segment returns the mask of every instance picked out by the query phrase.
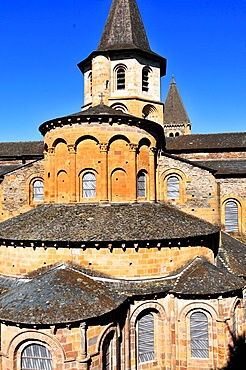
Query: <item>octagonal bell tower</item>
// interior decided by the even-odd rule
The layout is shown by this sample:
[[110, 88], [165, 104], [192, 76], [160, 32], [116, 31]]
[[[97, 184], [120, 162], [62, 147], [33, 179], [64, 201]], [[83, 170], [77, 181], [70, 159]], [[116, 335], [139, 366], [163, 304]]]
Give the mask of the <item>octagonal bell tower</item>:
[[111, 7], [97, 50], [91, 53], [91, 55], [78, 64], [79, 67], [84, 76], [84, 103], [83, 110], [100, 103], [102, 97], [105, 104], [111, 107], [141, 118], [147, 118], [163, 125], [163, 116], [164, 106], [160, 99], [160, 78], [166, 74], [166, 59], [155, 53], [151, 50], [141, 16], [137, 5], [136, 0], [113, 0]]

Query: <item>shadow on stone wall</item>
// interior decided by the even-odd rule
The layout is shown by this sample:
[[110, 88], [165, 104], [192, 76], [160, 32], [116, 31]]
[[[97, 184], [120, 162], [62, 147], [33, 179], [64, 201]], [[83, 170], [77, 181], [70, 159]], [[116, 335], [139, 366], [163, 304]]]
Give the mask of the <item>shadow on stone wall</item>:
[[245, 333], [241, 335], [236, 337], [231, 333], [233, 341], [233, 344], [228, 345], [229, 353], [229, 357], [228, 362], [226, 366], [220, 369], [221, 370], [246, 370], [246, 352]]

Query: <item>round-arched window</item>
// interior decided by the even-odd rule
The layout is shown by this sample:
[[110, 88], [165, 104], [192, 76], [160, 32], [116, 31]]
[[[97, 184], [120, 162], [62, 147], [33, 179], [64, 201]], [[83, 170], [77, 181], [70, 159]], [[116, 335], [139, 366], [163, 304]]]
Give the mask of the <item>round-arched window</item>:
[[33, 183], [33, 201], [43, 201], [44, 199], [44, 186], [43, 181], [39, 180], [35, 180]]
[[86, 172], [88, 173], [84, 174], [82, 181], [82, 188], [83, 198], [95, 198], [96, 196], [96, 178], [93, 172]]
[[45, 346], [37, 344], [31, 344], [31, 345], [26, 346], [21, 355], [21, 370], [52, 370], [52, 357], [50, 352]]

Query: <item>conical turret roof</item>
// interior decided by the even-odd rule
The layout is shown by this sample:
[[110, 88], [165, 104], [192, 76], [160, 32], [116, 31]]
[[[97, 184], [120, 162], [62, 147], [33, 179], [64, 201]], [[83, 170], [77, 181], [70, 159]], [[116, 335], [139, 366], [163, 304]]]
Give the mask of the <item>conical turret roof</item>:
[[190, 120], [187, 113], [185, 108], [181, 97], [174, 79], [174, 76], [172, 76], [172, 81], [170, 85], [168, 93], [165, 104], [165, 109], [164, 118], [165, 124], [182, 123], [190, 123]]
[[113, 0], [106, 24], [104, 28], [100, 42], [98, 47], [98, 51], [130, 49], [138, 49], [146, 51], [151, 51], [146, 33], [136, 0]]

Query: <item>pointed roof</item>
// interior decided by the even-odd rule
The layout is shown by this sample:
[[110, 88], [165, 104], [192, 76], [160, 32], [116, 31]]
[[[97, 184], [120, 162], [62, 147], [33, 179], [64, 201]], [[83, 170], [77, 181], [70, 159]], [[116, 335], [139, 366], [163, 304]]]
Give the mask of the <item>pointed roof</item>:
[[190, 120], [185, 109], [184, 105], [177, 87], [176, 83], [174, 79], [174, 76], [172, 76], [172, 81], [170, 85], [168, 93], [165, 104], [164, 121], [165, 124], [171, 124], [190, 123]]
[[107, 20], [102, 35], [98, 48], [98, 51], [130, 49], [140, 49], [146, 51], [151, 51], [146, 33], [142, 19], [137, 5], [136, 0], [113, 0]]

